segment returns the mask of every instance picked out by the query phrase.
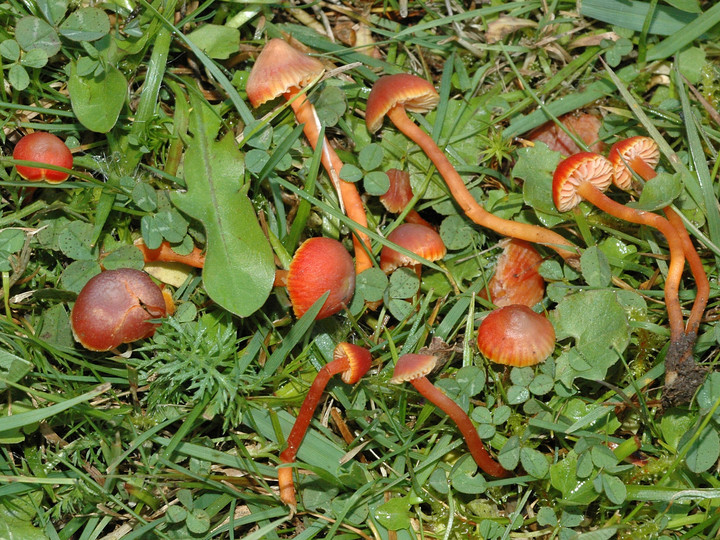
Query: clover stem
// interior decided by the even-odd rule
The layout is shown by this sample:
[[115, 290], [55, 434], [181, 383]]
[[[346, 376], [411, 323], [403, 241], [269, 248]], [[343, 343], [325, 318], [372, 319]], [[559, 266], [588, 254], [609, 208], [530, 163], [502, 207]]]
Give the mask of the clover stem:
[[[367, 219], [362, 200], [355, 184], [340, 179], [339, 173], [342, 168], [343, 163], [326, 138], [323, 136], [321, 161], [338, 193], [346, 215], [360, 226], [367, 227]], [[298, 122], [303, 125], [303, 131], [312, 148], [315, 149], [319, 141], [321, 125], [315, 109], [305, 95], [297, 95], [301, 90], [297, 87], [293, 87], [284, 93], [284, 97], [289, 101]], [[355, 259], [356, 274], [374, 266], [370, 255], [371, 247], [368, 235], [358, 229], [353, 229], [352, 234], [356, 261]]]
[[554, 250], [566, 260], [577, 259], [578, 255], [570, 242], [560, 235], [542, 227], [513, 221], [500, 218], [485, 210], [475, 199], [467, 188], [464, 182], [446, 156], [429, 135], [415, 124], [407, 115], [404, 108], [400, 105], [396, 105], [389, 110], [387, 115], [398, 129], [419, 146], [433, 163], [438, 171], [445, 181], [452, 195], [465, 213], [473, 222], [503, 235], [545, 245]]

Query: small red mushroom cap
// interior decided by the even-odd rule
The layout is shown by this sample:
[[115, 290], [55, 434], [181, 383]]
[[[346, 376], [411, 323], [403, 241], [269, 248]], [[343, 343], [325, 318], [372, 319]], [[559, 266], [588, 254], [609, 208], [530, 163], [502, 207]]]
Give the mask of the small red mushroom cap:
[[349, 364], [349, 368], [341, 373], [341, 378], [344, 383], [352, 385], [359, 381], [371, 367], [372, 359], [370, 352], [366, 349], [357, 345], [345, 342], [341, 342], [336, 347], [333, 354], [333, 360], [337, 360], [345, 358]]
[[477, 342], [479, 349], [487, 358], [496, 363], [514, 366], [529, 366], [537, 364], [545, 360], [553, 352], [555, 345], [555, 332], [553, 327], [546, 317], [535, 312], [525, 305], [510, 305], [492, 311], [481, 323], [478, 330]]
[[613, 167], [609, 160], [600, 154], [588, 152], [581, 152], [568, 157], [559, 163], [554, 173], [552, 188], [554, 202], [559, 212], [567, 212], [579, 204], [582, 198], [577, 192], [581, 184], [588, 182], [601, 191], [605, 191], [612, 182], [613, 174]]
[[387, 192], [379, 197], [379, 199], [388, 212], [397, 213], [402, 212], [409, 203], [413, 197], [412, 187], [410, 181], [410, 176], [408, 172], [393, 168], [386, 171], [390, 182], [390, 186]]
[[253, 107], [258, 107], [264, 103], [282, 95], [294, 87], [302, 87], [314, 80], [324, 72], [324, 66], [320, 61], [295, 49], [282, 39], [273, 38], [265, 46], [257, 58], [246, 83], [246, 92]]
[[515, 304], [521, 304], [532, 307], [543, 299], [545, 290], [545, 282], [538, 270], [543, 258], [531, 244], [523, 240], [514, 238], [510, 239], [503, 239], [499, 243], [503, 248], [503, 253], [499, 256], [494, 274], [487, 286], [490, 300], [499, 307]]
[[399, 357], [393, 372], [393, 376], [390, 380], [391, 383], [398, 384], [411, 381], [428, 375], [434, 369], [437, 362], [437, 357], [432, 355], [414, 354], [410, 353]]
[[[446, 248], [439, 234], [434, 230], [426, 226], [413, 223], [402, 223], [386, 237], [391, 242], [410, 251], [431, 262], [442, 259], [446, 253]], [[385, 273], [389, 273], [402, 266], [414, 266], [420, 264], [418, 260], [403, 254], [388, 246], [383, 246], [380, 257], [380, 267]]]
[[165, 298], [159, 286], [144, 272], [134, 269], [123, 268], [101, 272], [89, 280], [79, 293], [71, 313], [71, 325], [74, 336], [85, 348], [95, 351], [105, 351], [113, 349], [124, 343], [130, 343], [151, 336], [155, 331], [157, 325], [147, 321], [165, 316], [167, 308]]
[[393, 107], [400, 105], [410, 112], [424, 113], [434, 109], [439, 101], [439, 95], [432, 84], [423, 78], [406, 73], [382, 76], [375, 82], [367, 99], [365, 120], [368, 130], [373, 133], [380, 129], [384, 117]]
[[355, 271], [352, 258], [341, 242], [330, 238], [316, 237], [307, 240], [298, 248], [288, 270], [287, 281], [287, 290], [296, 316], [300, 317], [321, 297], [328, 291], [331, 292], [315, 319], [321, 319], [339, 312], [348, 304], [353, 295], [355, 287]]
[[628, 167], [634, 160], [638, 159], [642, 161], [649, 167], [653, 169], [658, 165], [660, 156], [659, 148], [652, 138], [645, 136], [635, 136], [616, 142], [611, 148], [608, 157], [614, 169], [614, 176], [613, 183], [619, 188], [623, 190], [629, 190], [632, 186], [632, 172]]
[[[599, 132], [602, 125], [602, 119], [594, 114], [582, 112], [578, 113], [569, 113], [558, 118], [558, 121], [579, 138], [588, 146], [590, 151], [599, 153], [604, 151], [605, 145], [603, 141], [599, 139]], [[530, 140], [544, 142], [551, 150], [560, 152], [566, 157], [582, 151], [568, 134], [552, 120], [533, 130], [527, 137]]]
[[[63, 168], [71, 169], [73, 165], [73, 159], [71, 151], [61, 139], [53, 134], [45, 132], [34, 132], [22, 137], [13, 150], [13, 159], [28, 161], [33, 161]], [[59, 183], [64, 181], [69, 177], [69, 173], [35, 166], [17, 165], [16, 169], [21, 177], [30, 181], [40, 181], [44, 180], [50, 183]]]

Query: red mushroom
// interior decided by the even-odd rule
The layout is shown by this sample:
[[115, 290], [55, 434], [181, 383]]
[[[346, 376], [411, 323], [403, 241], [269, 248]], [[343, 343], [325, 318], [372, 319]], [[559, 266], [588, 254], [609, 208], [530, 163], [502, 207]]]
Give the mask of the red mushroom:
[[398, 383], [408, 382], [414, 386], [419, 393], [443, 411], [455, 422], [464, 438], [472, 456], [477, 465], [485, 472], [495, 477], [501, 478], [509, 476], [509, 472], [493, 459], [487, 451], [469, 417], [462, 408], [429, 381], [426, 376], [432, 371], [436, 364], [437, 356], [417, 354], [406, 354], [398, 358], [390, 383]]
[[353, 295], [355, 287], [355, 275], [352, 258], [343, 245], [338, 240], [322, 237], [315, 237], [307, 240], [298, 248], [287, 271], [276, 271], [275, 286], [286, 286], [296, 316], [301, 317], [320, 298], [329, 290], [329, 295], [315, 319], [321, 319], [337, 313], [347, 306]]
[[439, 97], [433, 86], [422, 78], [409, 74], [397, 74], [379, 78], [374, 84], [367, 101], [365, 118], [369, 132], [376, 132], [381, 126], [386, 114], [397, 128], [420, 147], [433, 163], [445, 181], [452, 195], [462, 209], [474, 223], [488, 228], [506, 236], [510, 236], [545, 245], [553, 249], [565, 259], [576, 260], [577, 254], [572, 244], [559, 234], [539, 226], [502, 219], [487, 211], [473, 197], [443, 151], [439, 148], [431, 137], [410, 120], [405, 111], [426, 113], [437, 105]]
[[[289, 101], [299, 124], [303, 124], [304, 133], [313, 149], [321, 142], [322, 146], [321, 161], [337, 190], [348, 217], [363, 227], [367, 227], [367, 220], [363, 204], [355, 184], [341, 180], [338, 174], [344, 165], [326, 138], [319, 142], [321, 126], [314, 107], [301, 91], [302, 87], [319, 77], [324, 71], [323, 63], [295, 49], [281, 39], [275, 38], [269, 41], [258, 56], [248, 78], [246, 91], [253, 108], [282, 95]], [[358, 228], [352, 231], [356, 260], [356, 272], [360, 273], [372, 266], [369, 237]]]
[[[333, 360], [320, 369], [313, 382], [304, 400], [296, 420], [286, 442], [287, 446], [279, 456], [282, 463], [291, 463], [295, 461], [298, 449], [306, 433], [315, 410], [326, 386], [332, 376], [339, 373], [344, 383], [352, 385], [357, 383], [370, 368], [372, 359], [370, 353], [367, 349], [350, 343], [343, 342], [338, 344], [334, 351]], [[278, 472], [278, 480], [281, 500], [286, 504], [293, 507], [296, 505], [295, 491], [291, 467], [279, 467]]]
[[124, 343], [130, 343], [153, 335], [157, 326], [149, 320], [164, 317], [167, 312], [166, 300], [159, 286], [145, 273], [136, 269], [122, 268], [102, 272], [89, 280], [79, 293], [71, 312], [71, 327], [76, 340], [89, 350], [98, 351], [107, 351], [115, 348]]
[[[580, 113], [569, 113], [558, 118], [559, 122], [563, 124], [567, 130], [574, 134], [588, 146], [590, 151], [599, 153], [604, 151], [605, 145], [599, 138], [599, 133], [602, 123], [601, 118], [594, 114], [582, 112]], [[530, 140], [544, 142], [551, 150], [559, 152], [565, 156], [569, 156], [582, 151], [571, 137], [555, 122], [551, 120], [534, 130], [526, 137]]]
[[[402, 223], [388, 235], [387, 240], [431, 262], [442, 259], [446, 253], [446, 248], [439, 234], [433, 228], [413, 223]], [[386, 273], [390, 273], [399, 267], [413, 267], [418, 273], [421, 265], [419, 261], [388, 246], [383, 246], [380, 257], [380, 268]]]
[[487, 286], [488, 299], [499, 307], [515, 304], [521, 304], [532, 307], [543, 299], [545, 290], [545, 282], [538, 270], [543, 258], [529, 242], [516, 239], [503, 239], [498, 244], [503, 247], [503, 252], [498, 259], [495, 271]]
[[678, 294], [684, 263], [683, 245], [674, 227], [663, 217], [651, 212], [642, 211], [617, 203], [602, 193], [612, 183], [613, 167], [609, 160], [598, 154], [583, 151], [561, 161], [554, 172], [552, 189], [555, 205], [560, 212], [569, 211], [584, 199], [610, 215], [629, 222], [649, 226], [657, 229], [664, 235], [668, 243], [670, 252], [670, 263], [665, 285], [665, 299], [671, 333], [671, 340], [677, 342], [684, 334], [682, 311], [679, 300]]
[[553, 327], [546, 317], [535, 312], [525, 305], [509, 305], [497, 309], [488, 314], [478, 328], [477, 342], [480, 352], [493, 362], [506, 365], [522, 367], [535, 365], [543, 361], [552, 354], [555, 346], [555, 332]]
[[[386, 171], [390, 182], [390, 186], [387, 192], [379, 197], [379, 199], [385, 208], [392, 213], [401, 213], [407, 206], [413, 198], [412, 188], [410, 182], [410, 176], [408, 172], [393, 168]], [[418, 224], [433, 228], [432, 225], [423, 218], [415, 209], [410, 209], [405, 217], [405, 222]]]
[[[57, 136], [46, 132], [36, 132], [23, 136], [15, 146], [13, 152], [13, 160], [32, 161], [48, 165], [70, 169], [73, 165], [72, 153], [65, 143]], [[16, 165], [17, 173], [23, 178], [30, 181], [40, 181], [44, 180], [50, 183], [59, 183], [65, 181], [70, 175], [66, 172], [50, 169], [39, 166]]]

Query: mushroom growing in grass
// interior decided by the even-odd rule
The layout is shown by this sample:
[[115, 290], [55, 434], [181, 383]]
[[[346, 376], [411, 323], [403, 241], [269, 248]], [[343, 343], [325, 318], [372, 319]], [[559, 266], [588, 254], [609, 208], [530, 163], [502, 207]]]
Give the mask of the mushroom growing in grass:
[[668, 243], [670, 254], [670, 261], [665, 283], [664, 294], [670, 327], [672, 342], [679, 343], [684, 333], [682, 311], [678, 294], [685, 259], [682, 241], [674, 228], [668, 220], [657, 214], [632, 208], [618, 203], [606, 196], [603, 192], [612, 183], [613, 169], [611, 162], [602, 155], [588, 152], [581, 152], [561, 161], [554, 172], [552, 189], [554, 202], [559, 212], [566, 212], [576, 207], [583, 198], [605, 212], [622, 220], [655, 228], [664, 235]]
[[197, 268], [203, 268], [205, 263], [205, 253], [195, 245], [189, 254], [180, 254], [174, 251], [170, 243], [166, 240], [162, 241], [158, 248], [150, 249], [144, 242], [142, 238], [138, 238], [133, 244], [143, 253], [143, 259], [145, 263], [163, 262], [180, 263]]
[[555, 347], [556, 336], [553, 326], [547, 318], [524, 305], [515, 304], [498, 308], [487, 315], [478, 328], [477, 342], [480, 352], [491, 361], [505, 365], [521, 367], [535, 365], [547, 359], [552, 353]]
[[[71, 151], [61, 139], [53, 134], [45, 132], [33, 132], [22, 137], [15, 146], [13, 152], [13, 160], [31, 161], [67, 169], [71, 169], [73, 165], [73, 159]], [[46, 181], [50, 183], [60, 183], [66, 180], [70, 175], [66, 172], [45, 168], [41, 166], [21, 165], [16, 165], [17, 172], [23, 178], [29, 181]]]
[[499, 256], [494, 273], [487, 286], [488, 299], [498, 307], [502, 307], [514, 304], [521, 304], [532, 307], [543, 299], [545, 290], [545, 282], [538, 270], [543, 258], [532, 245], [527, 242], [516, 239], [503, 239], [498, 243], [503, 249], [503, 253]]
[[355, 287], [355, 274], [352, 258], [340, 241], [324, 237], [315, 237], [304, 241], [297, 250], [287, 271], [281, 270], [276, 271], [275, 286], [286, 286], [296, 316], [301, 318], [313, 304], [328, 291], [329, 295], [315, 319], [321, 319], [337, 313], [346, 307], [352, 298]]
[[144, 272], [128, 268], [103, 271], [89, 280], [79, 293], [71, 312], [71, 327], [76, 340], [89, 350], [98, 351], [109, 351], [121, 345], [149, 337], [154, 334], [157, 325], [149, 320], [164, 317], [167, 312], [166, 300], [159, 286]]
[[[386, 171], [389, 179], [390, 186], [387, 192], [379, 197], [379, 199], [388, 212], [397, 214], [403, 212], [412, 199], [413, 195], [409, 172], [393, 168]], [[418, 224], [433, 228], [432, 225], [423, 218], [415, 209], [410, 209], [405, 216], [405, 222]]]
[[[321, 161], [338, 192], [343, 207], [348, 217], [363, 227], [367, 227], [367, 220], [363, 204], [355, 184], [341, 180], [339, 176], [343, 163], [326, 138], [320, 141], [321, 124], [313, 105], [302, 92], [302, 88], [322, 75], [324, 67], [321, 62], [297, 50], [281, 39], [275, 38], [269, 41], [258, 56], [248, 78], [246, 92], [253, 107], [258, 107], [266, 102], [282, 96], [289, 101], [298, 123], [303, 125], [303, 132], [314, 150], [319, 142], [322, 146]], [[356, 261], [356, 272], [360, 273], [372, 266], [369, 237], [359, 229], [353, 229], [353, 239]]]
[[427, 112], [436, 106], [439, 100], [439, 95], [428, 81], [410, 74], [398, 74], [380, 77], [375, 83], [367, 99], [365, 123], [371, 133], [379, 130], [386, 115], [400, 131], [417, 144], [431, 160], [446, 183], [452, 195], [465, 213], [474, 223], [492, 230], [504, 236], [516, 237], [530, 242], [543, 244], [555, 251], [567, 260], [576, 260], [578, 256], [574, 246], [565, 238], [554, 232], [539, 226], [502, 219], [487, 211], [475, 199], [467, 188], [464, 182], [444, 153], [430, 136], [416, 125], [408, 116], [406, 111], [422, 113]]
[[[351, 385], [356, 384], [370, 368], [372, 359], [369, 351], [361, 346], [343, 342], [338, 344], [333, 353], [333, 360], [320, 369], [313, 382], [303, 402], [296, 420], [286, 442], [287, 446], [280, 455], [280, 461], [287, 464], [295, 461], [298, 449], [305, 435], [324, 390], [333, 375], [340, 374], [344, 383]], [[279, 467], [278, 472], [278, 480], [281, 500], [289, 506], [296, 507], [296, 502], [292, 471], [292, 467]]]
[[[613, 182], [618, 188], [627, 191], [633, 187], [632, 176], [633, 171], [646, 181], [653, 179], [657, 175], [655, 168], [659, 162], [660, 154], [658, 146], [652, 138], [644, 136], [634, 136], [617, 142], [612, 146], [608, 157], [613, 166], [614, 173]], [[685, 330], [687, 334], [696, 334], [698, 330], [709, 296], [709, 282], [701, 260], [679, 215], [670, 207], [665, 207], [663, 211], [681, 239], [686, 260], [696, 283], [697, 290], [696, 297], [686, 323]]]
[[[432, 262], [442, 259], [446, 253], [446, 247], [439, 234], [432, 228], [414, 223], [402, 223], [388, 235], [387, 240], [423, 258]], [[380, 255], [380, 268], [388, 274], [400, 267], [412, 267], [419, 276], [421, 265], [420, 261], [402, 253], [389, 246], [384, 246]]]
[[509, 476], [509, 472], [490, 456], [478, 434], [476, 429], [466, 412], [456, 403], [430, 382], [426, 377], [434, 368], [438, 358], [432, 355], [412, 354], [405, 354], [398, 359], [390, 382], [397, 384], [408, 382], [414, 386], [419, 393], [443, 411], [455, 422], [464, 438], [472, 456], [477, 465], [485, 472], [495, 477], [501, 478]]

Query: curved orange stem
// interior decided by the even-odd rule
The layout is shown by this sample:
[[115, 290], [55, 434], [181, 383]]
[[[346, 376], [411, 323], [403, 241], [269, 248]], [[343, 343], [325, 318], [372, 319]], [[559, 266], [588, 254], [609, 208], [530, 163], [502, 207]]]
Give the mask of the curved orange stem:
[[387, 115], [398, 129], [419, 146], [431, 160], [449, 188], [452, 195], [465, 213], [473, 222], [503, 235], [545, 245], [554, 250], [565, 259], [577, 259], [578, 255], [573, 244], [560, 235], [542, 227], [499, 218], [486, 210], [477, 202], [467, 188], [464, 182], [446, 156], [439, 148], [431, 137], [414, 123], [407, 115], [404, 108], [399, 105], [391, 108]]
[[633, 223], [650, 226], [660, 231], [665, 237], [668, 243], [670, 254], [669, 267], [664, 290], [665, 300], [671, 334], [671, 341], [678, 341], [684, 334], [683, 316], [678, 294], [685, 260], [683, 244], [677, 232], [668, 220], [657, 214], [651, 212], [641, 211], [618, 203], [607, 196], [589, 182], [583, 182], [578, 188], [578, 194], [586, 200], [605, 212], [620, 219]]
[[[347, 216], [361, 226], [367, 227], [367, 218], [361, 197], [354, 183], [343, 181], [339, 176], [343, 163], [325, 136], [322, 142], [322, 150], [321, 161], [338, 193]], [[299, 92], [299, 88], [295, 87], [284, 94], [287, 100], [291, 100], [291, 106], [296, 116], [298, 123], [303, 124], [303, 132], [314, 150], [319, 142], [320, 130], [320, 123], [314, 107], [303, 94], [293, 99]], [[374, 266], [370, 255], [371, 247], [369, 236], [358, 229], [352, 229], [355, 255], [356, 274]]]
[[185, 264], [197, 268], [203, 268], [205, 263], [205, 255], [201, 249], [195, 246], [190, 254], [184, 255], [176, 253], [172, 248], [169, 242], [163, 241], [159, 247], [155, 249], [148, 248], [140, 238], [134, 244], [143, 254], [144, 262], [176, 262]]

